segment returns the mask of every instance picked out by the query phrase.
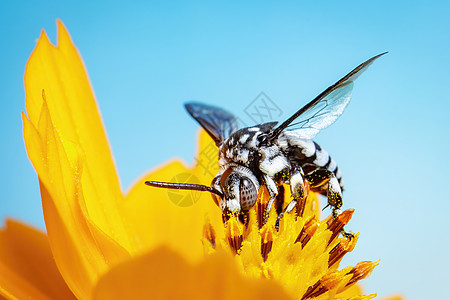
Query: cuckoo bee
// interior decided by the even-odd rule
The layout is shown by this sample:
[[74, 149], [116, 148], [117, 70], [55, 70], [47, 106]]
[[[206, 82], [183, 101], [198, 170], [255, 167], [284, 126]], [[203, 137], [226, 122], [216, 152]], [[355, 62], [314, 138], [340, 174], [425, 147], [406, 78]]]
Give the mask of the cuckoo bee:
[[239, 129], [236, 117], [225, 110], [214, 106], [193, 102], [185, 104], [187, 111], [207, 132], [219, 148], [218, 154], [220, 170], [209, 186], [193, 184], [147, 181], [146, 184], [155, 187], [174, 189], [208, 191], [222, 211], [225, 221], [232, 215], [246, 214], [256, 203], [259, 190], [263, 185], [267, 188], [270, 198], [264, 213], [264, 223], [266, 223], [270, 211], [278, 194], [282, 192], [284, 182], [289, 185], [292, 196], [290, 203], [279, 212], [277, 223], [285, 213], [292, 211], [298, 202], [304, 201], [307, 196], [307, 189], [325, 195], [328, 200], [328, 206], [332, 207], [335, 218], [342, 204], [343, 179], [336, 163], [325, 150], [312, 140], [318, 132], [334, 123], [350, 102], [353, 83], [376, 59], [386, 53], [382, 53], [367, 60], [321, 93], [278, 126], [276, 121]]

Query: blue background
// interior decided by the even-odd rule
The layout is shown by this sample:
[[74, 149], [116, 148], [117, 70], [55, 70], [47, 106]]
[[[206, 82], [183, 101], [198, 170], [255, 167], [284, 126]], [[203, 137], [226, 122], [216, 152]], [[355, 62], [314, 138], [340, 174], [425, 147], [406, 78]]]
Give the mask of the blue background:
[[56, 31], [55, 21], [58, 17], [65, 23], [86, 64], [98, 101], [121, 179], [123, 190], [127, 190], [136, 178], [152, 168], [177, 156], [192, 164], [198, 126], [184, 111], [182, 104], [192, 99], [223, 106], [248, 122], [244, 109], [262, 91], [284, 112], [277, 120], [283, 120], [358, 64], [374, 55], [386, 51], [391, 52], [380, 59], [356, 81], [352, 101], [343, 116], [333, 125], [315, 138], [335, 158], [343, 173], [346, 184], [344, 208], [355, 208], [356, 212], [348, 228], [362, 233], [356, 248], [343, 263], [354, 264], [362, 260], [382, 260], [371, 277], [363, 282], [368, 293], [378, 292], [380, 297], [400, 292], [409, 299], [449, 299], [449, 195], [449, 117], [450, 101], [447, 88], [450, 82], [449, 4], [445, 1], [314, 1], [314, 3], [253, 1], [244, 4], [232, 1], [210, 3], [198, 1], [185, 2], [145, 1], [125, 5], [108, 1], [78, 1], [74, 5], [57, 1], [2, 1], [0, 5], [0, 111], [1, 153], [0, 158], [1, 218], [13, 217], [44, 229], [37, 178], [24, 149], [20, 113], [24, 108], [23, 76], [25, 64], [43, 27], [54, 43]]

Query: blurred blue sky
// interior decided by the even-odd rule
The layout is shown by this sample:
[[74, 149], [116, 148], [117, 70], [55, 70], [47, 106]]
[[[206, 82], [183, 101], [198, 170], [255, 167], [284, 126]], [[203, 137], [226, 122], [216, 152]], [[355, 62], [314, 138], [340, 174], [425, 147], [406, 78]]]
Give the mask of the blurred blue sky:
[[355, 208], [356, 212], [348, 228], [361, 233], [356, 249], [344, 262], [350, 264], [363, 260], [381, 260], [380, 265], [363, 284], [368, 293], [378, 292], [380, 297], [400, 292], [409, 299], [450, 299], [448, 287], [450, 262], [448, 256], [450, 241], [449, 227], [450, 197], [446, 188], [449, 184], [449, 120], [450, 100], [447, 88], [450, 82], [450, 4], [446, 1], [344, 1], [279, 2], [257, 1], [242, 3], [237, 1], [209, 2], [144, 1], [125, 4], [108, 1], [77, 1], [69, 5], [63, 1], [1, 1], [0, 6], [0, 78], [1, 186], [0, 218], [13, 217], [44, 229], [37, 178], [24, 149], [20, 113], [24, 108], [23, 72], [26, 62], [42, 29], [55, 41], [57, 17], [65, 23], [86, 64], [98, 100], [124, 191], [142, 174], [174, 157], [179, 157], [192, 164], [198, 125], [184, 112], [183, 103], [192, 99], [222, 106], [249, 122], [244, 110], [262, 91], [283, 111], [278, 120], [283, 120], [358, 64], [378, 53], [389, 51], [388, 55], [381, 58], [356, 82], [352, 101], [343, 116], [332, 126], [319, 134], [316, 139], [338, 162], [345, 180], [344, 208]]

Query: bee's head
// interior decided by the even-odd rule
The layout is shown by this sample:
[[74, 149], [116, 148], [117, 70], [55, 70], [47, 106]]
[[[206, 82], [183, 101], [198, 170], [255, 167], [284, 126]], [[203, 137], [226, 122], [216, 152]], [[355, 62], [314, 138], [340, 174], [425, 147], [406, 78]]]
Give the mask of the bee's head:
[[229, 166], [224, 172], [215, 177], [212, 183], [212, 187], [222, 192], [223, 196], [220, 196], [216, 194], [212, 194], [215, 203], [221, 208], [222, 212], [229, 212], [236, 213], [249, 210], [255, 205], [259, 189], [259, 184], [257, 178], [248, 168], [241, 166]]
[[260, 185], [256, 177], [250, 169], [246, 167], [237, 165], [230, 165], [221, 170], [217, 176], [213, 180], [210, 187], [201, 184], [181, 183], [164, 182], [156, 181], [146, 181], [145, 184], [153, 187], [183, 190], [187, 190], [206, 191], [211, 193], [214, 201], [220, 208], [226, 220], [229, 214], [237, 214], [248, 211], [250, 209], [255, 205], [257, 198]]

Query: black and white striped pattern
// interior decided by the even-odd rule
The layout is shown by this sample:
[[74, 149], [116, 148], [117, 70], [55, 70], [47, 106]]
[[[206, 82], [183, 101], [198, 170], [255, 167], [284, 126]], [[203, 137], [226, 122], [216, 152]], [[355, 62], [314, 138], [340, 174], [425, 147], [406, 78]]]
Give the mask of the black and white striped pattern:
[[334, 173], [342, 190], [343, 188], [343, 182], [342, 175], [335, 161], [328, 153], [328, 152], [315, 142], [309, 139], [305, 139], [297, 135], [295, 131], [285, 131], [280, 136], [277, 141], [283, 151], [291, 162], [292, 163], [297, 164], [301, 166], [305, 174], [310, 174], [318, 169], [326, 169]]
[[271, 127], [264, 124], [258, 126], [240, 129], [231, 135], [219, 148], [219, 164], [222, 169], [226, 169], [229, 164], [236, 164], [248, 167], [255, 172], [260, 172], [273, 178], [278, 173], [284, 170], [289, 169], [297, 165], [303, 169], [304, 174], [308, 175], [318, 169], [326, 169], [334, 173], [342, 190], [343, 188], [343, 181], [341, 173], [336, 163], [326, 150], [312, 140], [303, 138], [300, 132], [294, 131], [284, 131], [274, 143], [270, 143], [264, 142], [261, 138], [270, 131]]

